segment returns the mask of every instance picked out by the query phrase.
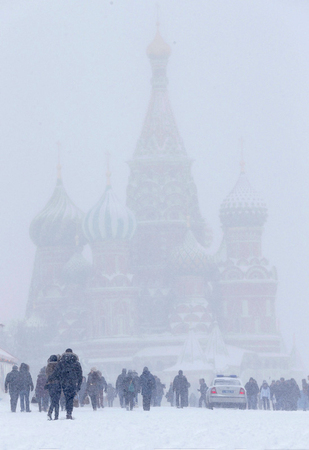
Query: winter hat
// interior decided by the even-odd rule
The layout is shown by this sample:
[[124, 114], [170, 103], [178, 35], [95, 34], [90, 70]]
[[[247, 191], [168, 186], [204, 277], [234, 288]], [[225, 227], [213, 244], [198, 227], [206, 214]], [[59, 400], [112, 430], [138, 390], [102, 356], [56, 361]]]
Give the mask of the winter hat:
[[183, 371], [181, 370], [179, 370], [178, 374], [181, 375], [183, 375]]
[[144, 367], [143, 372], [148, 372], [148, 367]]
[[12, 370], [18, 370], [18, 366], [17, 365], [13, 365]]
[[56, 355], [51, 355], [49, 359], [50, 362], [57, 361], [58, 359]]
[[68, 350], [67, 348], [65, 352], [68, 353], [73, 353], [72, 349], [68, 348]]

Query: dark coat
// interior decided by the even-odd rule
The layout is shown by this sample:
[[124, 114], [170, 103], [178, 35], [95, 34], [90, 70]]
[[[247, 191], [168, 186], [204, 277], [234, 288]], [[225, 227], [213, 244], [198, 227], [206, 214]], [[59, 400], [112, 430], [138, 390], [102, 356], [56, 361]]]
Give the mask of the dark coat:
[[199, 390], [201, 395], [204, 396], [206, 393], [208, 389], [207, 385], [204, 381], [201, 385], [200, 383], [200, 388]]
[[123, 369], [121, 374], [117, 377], [116, 384], [116, 388], [117, 392], [120, 392], [124, 390], [124, 380], [126, 376], [126, 374]]
[[101, 382], [100, 377], [98, 371], [93, 371], [88, 374], [87, 385], [87, 393], [91, 396], [99, 394]]
[[45, 367], [41, 369], [39, 374], [38, 375], [35, 389], [35, 393], [36, 397], [45, 397], [47, 394], [46, 390], [44, 388], [46, 384], [47, 380], [46, 374], [45, 371]]
[[23, 391], [33, 391], [34, 387], [31, 375], [29, 371], [29, 367], [27, 364], [23, 363], [22, 363], [19, 370], [20, 374], [20, 390]]
[[63, 391], [72, 392], [77, 392], [80, 388], [82, 381], [82, 369], [77, 357], [74, 353], [66, 352], [61, 356], [60, 360], [56, 366], [54, 371], [48, 378], [48, 382], [55, 380], [59, 380], [61, 384]]
[[250, 382], [250, 381], [246, 383], [245, 388], [248, 396], [250, 396], [257, 395], [259, 392], [259, 388], [255, 380], [252, 381], [254, 382]]
[[147, 396], [151, 397], [152, 393], [156, 386], [155, 378], [154, 377], [149, 371], [150, 370], [144, 370], [141, 376], [140, 377], [140, 385], [141, 393], [143, 396]]
[[59, 378], [55, 378], [51, 379], [52, 378], [51, 375], [53, 374], [56, 367], [58, 363], [58, 361], [49, 361], [46, 367], [46, 370], [47, 384], [58, 384], [60, 383], [60, 379]]
[[131, 373], [129, 373], [125, 378], [123, 383], [125, 396], [126, 395], [135, 395], [138, 391], [138, 383], [136, 377]]
[[6, 392], [9, 388], [9, 393], [15, 395], [13, 394], [18, 394], [20, 391], [20, 373], [18, 370], [17, 366], [13, 366], [13, 367], [12, 371], [7, 374], [5, 381], [5, 390]]
[[190, 387], [190, 383], [188, 382], [186, 377], [183, 375], [176, 375], [173, 382], [173, 389], [176, 393], [178, 392], [182, 394], [188, 394], [188, 388]]

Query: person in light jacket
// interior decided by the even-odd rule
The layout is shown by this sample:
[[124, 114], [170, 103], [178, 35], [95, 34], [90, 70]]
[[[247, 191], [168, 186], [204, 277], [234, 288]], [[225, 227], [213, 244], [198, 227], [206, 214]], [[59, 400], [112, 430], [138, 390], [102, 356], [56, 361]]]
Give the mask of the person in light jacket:
[[264, 410], [269, 410], [270, 408], [270, 389], [266, 381], [264, 382], [263, 383], [260, 392], [261, 400], [262, 398], [263, 406]]

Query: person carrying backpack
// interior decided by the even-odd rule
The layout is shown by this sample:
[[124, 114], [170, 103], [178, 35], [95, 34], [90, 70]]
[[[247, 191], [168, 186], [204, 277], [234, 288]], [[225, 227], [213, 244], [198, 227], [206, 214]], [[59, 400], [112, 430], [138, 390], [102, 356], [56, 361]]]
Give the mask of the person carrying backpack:
[[126, 409], [129, 410], [133, 410], [134, 403], [134, 399], [138, 389], [138, 384], [137, 386], [136, 378], [133, 373], [132, 370], [129, 370], [127, 375], [124, 380], [124, 393]]

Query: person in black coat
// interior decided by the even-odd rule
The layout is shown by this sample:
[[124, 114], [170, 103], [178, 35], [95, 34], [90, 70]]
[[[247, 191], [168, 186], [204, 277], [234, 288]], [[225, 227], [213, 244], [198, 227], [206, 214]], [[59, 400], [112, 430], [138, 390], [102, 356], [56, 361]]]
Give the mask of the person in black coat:
[[97, 409], [97, 401], [99, 396], [100, 388], [100, 384], [101, 382], [99, 373], [95, 367], [92, 367], [90, 373], [88, 374], [87, 385], [87, 392], [91, 400], [92, 407], [95, 412]]
[[175, 391], [176, 395], [176, 407], [178, 408], [182, 408], [188, 406], [188, 388], [190, 387], [190, 383], [188, 382], [186, 377], [183, 375], [183, 371], [179, 369], [178, 375], [174, 377], [173, 386], [173, 390]]
[[126, 408], [128, 410], [133, 410], [135, 396], [138, 390], [138, 385], [137, 380], [132, 371], [133, 370], [129, 370], [127, 375], [124, 380], [123, 385], [124, 383], [124, 393]]
[[30, 390], [33, 391], [34, 387], [31, 375], [29, 371], [29, 366], [22, 362], [19, 370], [20, 374], [20, 400], [21, 412], [25, 411], [25, 406], [26, 408], [26, 412], [31, 412], [30, 409], [30, 404], [29, 400]]
[[11, 409], [12, 412], [16, 412], [16, 408], [19, 396], [20, 390], [20, 373], [17, 366], [13, 364], [12, 371], [7, 374], [5, 381], [5, 392], [6, 394], [9, 388], [10, 399]]
[[67, 415], [66, 416], [67, 419], [72, 419], [73, 403], [74, 398], [76, 394], [80, 389], [82, 381], [82, 369], [78, 359], [77, 355], [73, 353], [72, 349], [68, 348], [62, 355], [59, 362], [56, 367], [52, 375], [48, 378], [48, 382], [52, 381], [56, 379], [59, 380], [65, 397]]
[[245, 387], [247, 395], [248, 407], [248, 409], [257, 409], [257, 396], [259, 392], [259, 388], [256, 381], [251, 377], [247, 383], [246, 383]]
[[47, 383], [43, 388], [48, 389], [51, 401], [50, 406], [48, 412], [48, 416], [49, 420], [52, 420], [53, 409], [55, 413], [54, 420], [58, 420], [59, 416], [59, 404], [61, 392], [61, 386], [59, 378], [55, 378], [51, 381], [50, 379], [56, 368], [58, 363], [58, 357], [55, 355], [51, 355], [49, 359], [48, 358], [48, 363], [46, 367], [46, 371]]
[[46, 367], [43, 367], [40, 371], [37, 377], [36, 385], [35, 390], [35, 397], [38, 403], [40, 413], [42, 411], [47, 412], [49, 401], [49, 394], [45, 387], [47, 380], [46, 371]]
[[125, 406], [124, 391], [124, 380], [126, 376], [126, 369], [122, 369], [122, 373], [117, 377], [116, 384], [116, 391], [119, 397], [120, 406], [123, 408]]
[[152, 394], [155, 389], [156, 385], [155, 379], [153, 375], [150, 372], [147, 367], [144, 367], [142, 375], [140, 377], [140, 386], [141, 392], [143, 399], [143, 409], [146, 410], [150, 410], [150, 406]]

